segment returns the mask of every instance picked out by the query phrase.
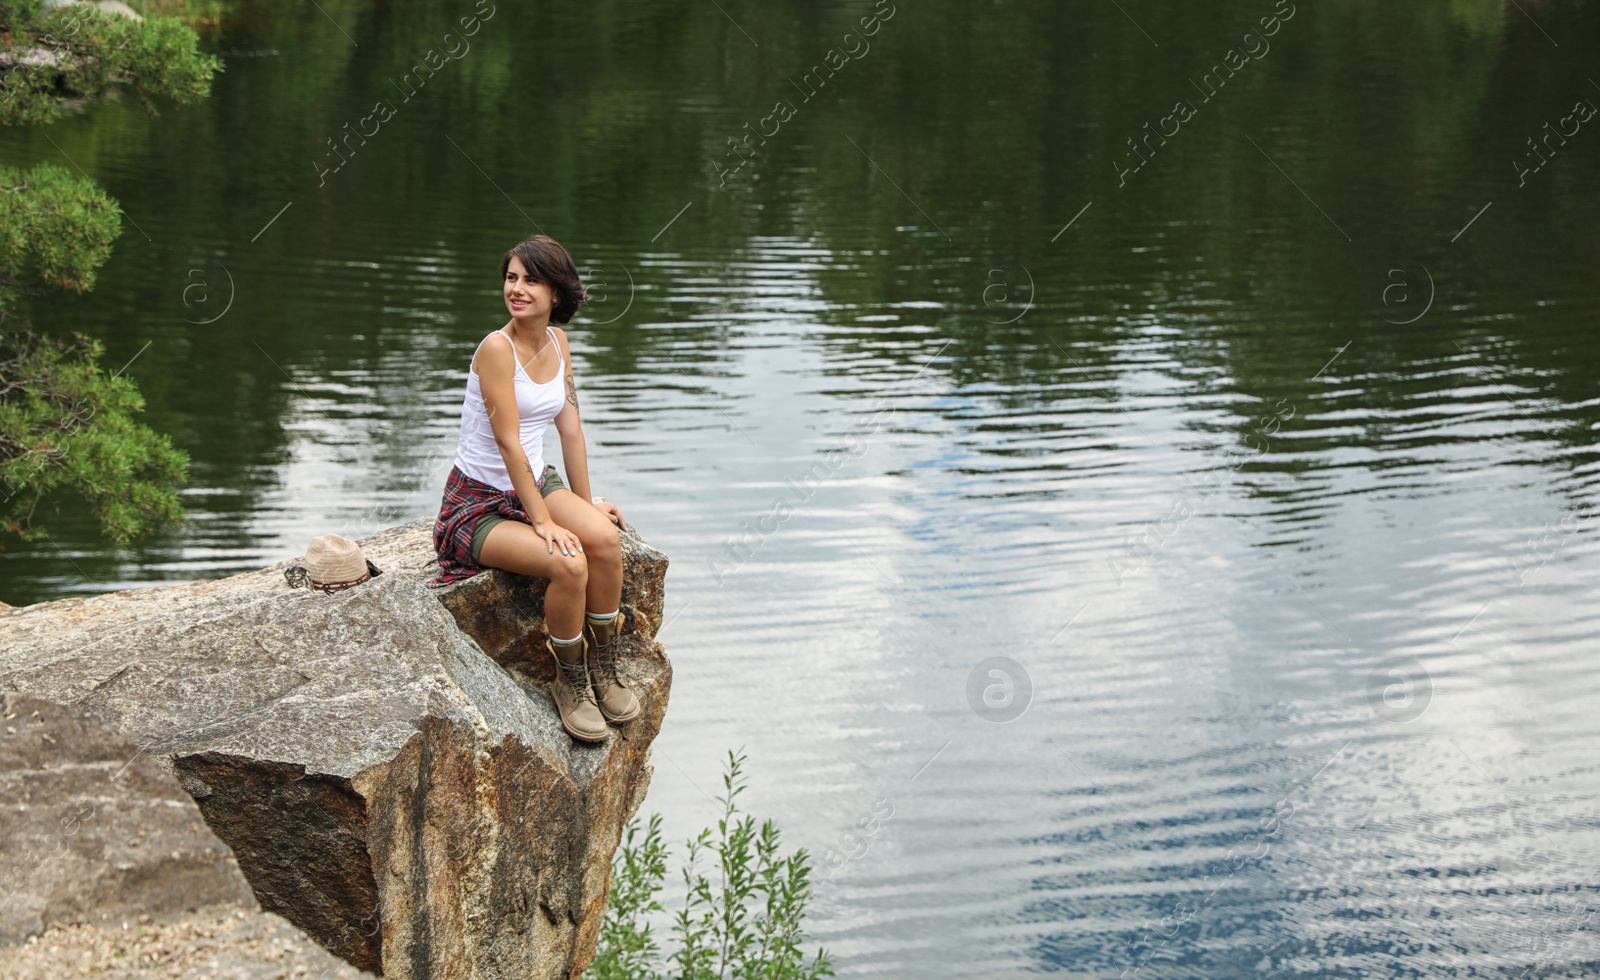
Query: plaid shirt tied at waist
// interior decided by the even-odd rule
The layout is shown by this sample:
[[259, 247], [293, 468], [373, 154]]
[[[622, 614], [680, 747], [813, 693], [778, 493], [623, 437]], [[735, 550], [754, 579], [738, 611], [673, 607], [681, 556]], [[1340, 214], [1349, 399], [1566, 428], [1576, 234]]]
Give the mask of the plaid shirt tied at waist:
[[[471, 559], [471, 542], [478, 521], [487, 514], [498, 514], [505, 518], [532, 525], [531, 517], [525, 512], [515, 490], [503, 491], [468, 476], [453, 465], [444, 488], [440, 513], [434, 528], [433, 539], [440, 566], [440, 574], [425, 584], [430, 588], [440, 588], [484, 571]], [[542, 471], [535, 480], [541, 491], [546, 480]]]

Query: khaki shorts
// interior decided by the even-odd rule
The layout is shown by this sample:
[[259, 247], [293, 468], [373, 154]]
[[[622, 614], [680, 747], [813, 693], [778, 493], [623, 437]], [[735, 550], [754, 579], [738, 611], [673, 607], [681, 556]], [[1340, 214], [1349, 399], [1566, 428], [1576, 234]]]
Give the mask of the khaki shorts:
[[[480, 518], [474, 528], [470, 549], [470, 554], [474, 563], [478, 563], [482, 546], [492, 528], [497, 524], [508, 519], [501, 515], [490, 513]], [[544, 473], [544, 482], [540, 490], [541, 497], [548, 497], [553, 491], [566, 488], [555, 467], [547, 464]]]

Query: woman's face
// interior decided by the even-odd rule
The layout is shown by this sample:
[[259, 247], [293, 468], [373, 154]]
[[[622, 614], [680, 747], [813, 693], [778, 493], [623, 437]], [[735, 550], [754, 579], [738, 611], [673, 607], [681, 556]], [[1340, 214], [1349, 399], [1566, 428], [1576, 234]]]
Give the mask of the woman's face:
[[555, 300], [555, 292], [548, 283], [532, 281], [519, 257], [514, 255], [510, 260], [503, 285], [503, 293], [506, 306], [514, 320], [535, 326], [541, 322], [548, 322]]

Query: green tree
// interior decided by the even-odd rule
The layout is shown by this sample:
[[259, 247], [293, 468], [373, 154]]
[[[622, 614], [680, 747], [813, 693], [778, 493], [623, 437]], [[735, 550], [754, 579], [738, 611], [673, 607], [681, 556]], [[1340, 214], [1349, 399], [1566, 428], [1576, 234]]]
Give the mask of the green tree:
[[198, 52], [198, 38], [193, 30], [174, 17], [131, 18], [80, 3], [45, 10], [35, 1], [0, 0], [0, 107], [0, 123], [15, 125], [49, 122], [59, 116], [67, 101], [99, 97], [114, 89], [132, 93], [147, 112], [156, 112], [155, 97], [164, 97], [181, 104], [196, 102], [209, 94], [212, 77], [223, 66], [218, 58]]
[[[49, 163], [22, 170], [0, 166], [0, 527], [29, 541], [48, 534], [34, 519], [39, 503], [59, 490], [81, 495], [109, 538], [120, 544], [181, 519], [183, 513], [175, 490], [187, 477], [188, 456], [135, 418], [146, 406], [134, 382], [99, 367], [104, 345], [77, 332], [71, 343], [34, 334], [16, 308], [24, 297], [58, 290], [88, 291], [121, 229], [119, 205], [92, 181]], [[46, 9], [36, 3], [0, 1], [0, 125], [44, 124], [57, 119], [67, 104], [118, 91], [130, 92], [147, 112], [155, 113], [157, 97], [185, 105], [206, 97], [221, 61], [199, 52], [195, 32], [174, 17], [131, 17], [78, 3]]]

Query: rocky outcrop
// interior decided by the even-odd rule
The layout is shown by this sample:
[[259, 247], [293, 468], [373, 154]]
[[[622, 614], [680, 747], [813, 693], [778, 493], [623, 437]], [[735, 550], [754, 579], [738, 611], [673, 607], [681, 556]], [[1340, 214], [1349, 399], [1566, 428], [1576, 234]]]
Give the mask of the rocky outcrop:
[[147, 915], [167, 917], [199, 905], [255, 903], [230, 850], [209, 831], [192, 801], [172, 777], [123, 738], [74, 710], [26, 696], [0, 693], [0, 845], [6, 861], [0, 873], [0, 944], [14, 944], [54, 926], [76, 922], [117, 923]]
[[611, 857], [649, 782], [648, 751], [664, 713], [672, 671], [654, 634], [660, 624], [665, 558], [631, 532], [625, 533], [625, 672], [646, 713], [596, 746], [568, 738], [542, 685], [550, 667], [541, 661], [543, 581], [492, 571], [437, 591], [422, 584], [436, 572], [429, 518], [362, 539], [364, 555], [385, 573], [360, 586], [333, 595], [288, 588], [281, 572], [292, 562], [216, 581], [33, 605], [0, 617], [0, 688], [68, 703], [117, 730], [179, 779], [217, 836], [231, 848], [263, 907], [286, 917], [335, 954], [363, 969], [398, 978], [577, 978], [592, 956], [603, 912]]
[[[195, 803], [170, 775], [128, 741], [73, 709], [27, 696], [0, 694], [0, 855], [0, 975], [10, 978], [78, 975], [85, 964], [79, 948], [70, 962], [57, 956], [65, 934], [113, 937], [98, 944], [110, 948], [122, 941], [122, 966], [169, 963], [198, 954], [208, 961], [225, 958], [240, 936], [269, 937], [268, 950], [251, 958], [274, 960], [267, 967], [301, 966], [313, 975], [357, 975], [282, 919], [260, 909], [229, 848], [208, 829]], [[220, 949], [207, 948], [191, 922], [222, 919], [233, 941]], [[174, 933], [172, 940], [154, 947], [143, 941], [153, 931]]]

